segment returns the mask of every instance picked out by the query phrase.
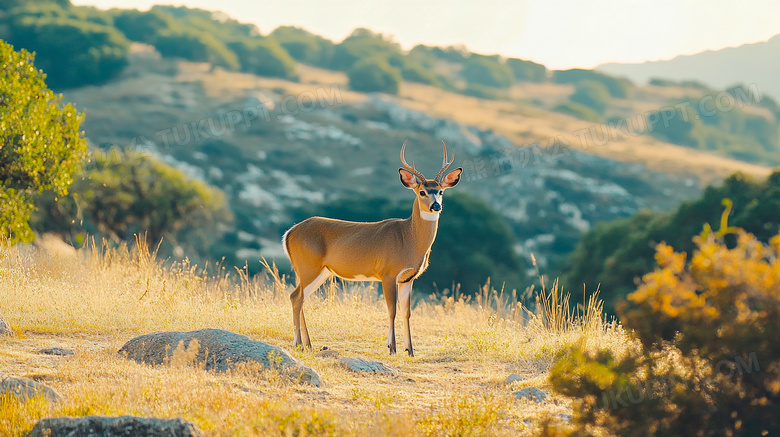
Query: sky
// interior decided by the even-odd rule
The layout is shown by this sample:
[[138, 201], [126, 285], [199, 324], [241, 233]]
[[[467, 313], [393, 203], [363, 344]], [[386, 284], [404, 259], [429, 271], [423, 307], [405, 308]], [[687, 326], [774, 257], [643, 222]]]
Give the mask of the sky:
[[589, 0], [483, 0], [479, 1], [457, 0], [273, 0], [71, 0], [76, 5], [146, 9], [155, 4], [170, 4], [222, 11], [239, 21], [255, 23], [263, 35], [282, 25], [298, 26], [337, 42], [349, 35], [354, 28], [363, 27], [392, 36], [406, 50], [419, 43], [439, 46], [464, 45], [474, 52], [533, 60], [554, 69], [589, 68], [608, 62], [630, 63], [669, 59], [676, 56], [764, 41], [780, 33], [780, 2], [775, 0]]

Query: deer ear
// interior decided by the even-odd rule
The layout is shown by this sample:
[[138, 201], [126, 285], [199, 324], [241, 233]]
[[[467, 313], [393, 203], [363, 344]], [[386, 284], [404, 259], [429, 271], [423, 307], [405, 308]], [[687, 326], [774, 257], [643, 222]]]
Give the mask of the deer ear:
[[407, 170], [403, 168], [399, 168], [400, 179], [402, 183], [406, 188], [413, 189], [417, 186], [418, 182], [416, 176]]
[[446, 189], [451, 188], [455, 186], [459, 183], [461, 174], [463, 170], [462, 168], [457, 168], [446, 175], [443, 179], [441, 183], [441, 188]]

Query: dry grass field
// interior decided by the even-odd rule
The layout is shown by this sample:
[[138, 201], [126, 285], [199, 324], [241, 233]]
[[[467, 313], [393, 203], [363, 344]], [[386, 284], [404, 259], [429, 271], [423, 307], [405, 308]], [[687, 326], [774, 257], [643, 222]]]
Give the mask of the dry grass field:
[[[224, 329], [289, 349], [292, 339], [291, 310], [287, 293], [291, 290], [290, 279], [269, 274], [266, 278], [249, 279], [240, 272], [198, 268], [185, 263], [166, 267], [142, 246], [140, 250], [94, 246], [79, 251], [47, 242], [30, 247], [0, 248], [0, 314], [13, 328], [17, 336], [0, 338], [0, 371], [36, 379], [56, 389], [66, 400], [53, 406], [36, 399], [23, 405], [6, 399], [0, 409], [0, 435], [21, 436], [41, 417], [127, 414], [161, 417], [184, 417], [212, 436], [292, 435], [534, 435], [543, 419], [571, 413], [568, 401], [547, 390], [546, 372], [559, 350], [574, 343], [588, 348], [607, 347], [619, 352], [633, 346], [619, 325], [604, 322], [596, 302], [583, 314], [570, 314], [564, 297], [555, 288], [536, 294], [539, 304], [526, 306], [514, 295], [485, 288], [477, 300], [419, 298], [412, 313], [412, 328], [417, 357], [386, 354], [386, 310], [383, 298], [373, 286], [328, 284], [304, 306], [315, 349], [325, 346], [349, 356], [381, 361], [399, 371], [398, 377], [355, 374], [340, 367], [335, 360], [316, 356], [308, 350], [291, 353], [318, 372], [323, 382], [320, 387], [298, 384], [271, 372], [237, 371], [220, 374], [185, 365], [150, 367], [117, 356], [117, 350], [128, 340], [140, 334], [167, 330]], [[511, 392], [530, 386], [540, 387], [550, 395], [545, 402], [516, 401]], [[40, 348], [65, 347], [76, 353], [68, 358], [39, 354]], [[507, 387], [505, 379], [512, 372], [526, 377]]]

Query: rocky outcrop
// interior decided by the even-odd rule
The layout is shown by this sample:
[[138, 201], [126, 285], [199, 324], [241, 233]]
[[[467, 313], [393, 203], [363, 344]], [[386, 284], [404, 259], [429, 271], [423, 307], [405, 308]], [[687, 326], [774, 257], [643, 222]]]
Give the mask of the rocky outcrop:
[[148, 418], [129, 416], [112, 417], [100, 416], [88, 416], [79, 418], [68, 417], [48, 418], [39, 420], [28, 435], [28, 437], [71, 436], [86, 437], [126, 437], [133, 436], [156, 437], [200, 437], [204, 434], [191, 423], [180, 418], [172, 419]]
[[5, 321], [1, 316], [0, 319], [0, 336], [14, 336], [14, 333], [10, 326]]
[[186, 332], [180, 331], [158, 332], [137, 337], [129, 341], [119, 350], [119, 354], [140, 363], [155, 365], [168, 364], [175, 360], [174, 355], [177, 351], [188, 360], [204, 365], [206, 370], [215, 370], [221, 372], [234, 368], [236, 365], [257, 363], [266, 369], [275, 369], [284, 374], [303, 382], [319, 386], [320, 379], [316, 372], [279, 347], [250, 339], [246, 336], [218, 329], [205, 329]]
[[364, 359], [355, 357], [344, 357], [339, 359], [339, 363], [348, 370], [358, 373], [362, 373], [379, 374], [395, 376], [399, 373], [396, 370], [378, 361], [368, 361]]
[[527, 387], [513, 393], [517, 401], [518, 400], [531, 400], [537, 403], [543, 403], [547, 398], [547, 394], [539, 388], [535, 387]]
[[59, 402], [64, 399], [52, 388], [28, 378], [4, 374], [0, 374], [0, 395], [11, 395], [23, 402], [36, 397], [41, 396], [49, 402]]

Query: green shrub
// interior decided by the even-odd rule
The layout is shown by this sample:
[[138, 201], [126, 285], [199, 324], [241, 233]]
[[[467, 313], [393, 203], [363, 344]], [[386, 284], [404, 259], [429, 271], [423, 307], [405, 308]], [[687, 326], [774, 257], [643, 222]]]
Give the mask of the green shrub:
[[542, 82], [546, 80], [547, 74], [546, 66], [529, 61], [513, 58], [511, 58], [506, 61], [507, 66], [512, 70], [515, 80], [519, 81], [536, 82]]
[[33, 57], [28, 51], [15, 52], [12, 46], [0, 40], [0, 56], [3, 65], [0, 71], [0, 237], [12, 243], [34, 239], [28, 221], [32, 208], [31, 195], [50, 189], [58, 195], [66, 195], [73, 176], [81, 163], [87, 147], [85, 139], [80, 136], [79, 127], [84, 116], [71, 105], [61, 105], [60, 97], [49, 90], [44, 81], [44, 76], [33, 64]]
[[598, 114], [603, 114], [610, 102], [610, 95], [605, 86], [598, 82], [587, 80], [579, 81], [575, 86], [575, 92], [570, 96], [570, 100], [575, 103], [581, 104], [588, 107]]
[[464, 64], [463, 69], [460, 74], [470, 85], [478, 85], [499, 88], [506, 88], [512, 85], [514, 77], [512, 71], [507, 65], [490, 58], [472, 55]]
[[598, 122], [602, 121], [602, 117], [590, 108], [579, 103], [568, 101], [570, 102], [564, 102], [556, 106], [552, 109], [553, 111], [565, 114], [584, 120], [592, 122]]
[[179, 29], [171, 16], [162, 12], [163, 11], [153, 9], [147, 12], [143, 12], [136, 10], [130, 9], [128, 10], [119, 10], [115, 13], [114, 20], [114, 24], [129, 40], [141, 42], [149, 44], [154, 44], [159, 35]]
[[435, 74], [421, 65], [416, 65], [408, 62], [407, 65], [401, 69], [401, 75], [404, 81], [426, 84], [429, 85], [439, 86], [440, 82]]
[[553, 72], [553, 82], [563, 84], [572, 83], [576, 83], [584, 80], [588, 80], [598, 82], [605, 86], [612, 97], [621, 98], [627, 98], [633, 86], [629, 80], [621, 78], [617, 78], [591, 70], [581, 69], [572, 69], [568, 70], [561, 70]]
[[302, 63], [323, 67], [328, 66], [333, 55], [334, 45], [331, 41], [309, 32], [303, 29], [291, 26], [280, 26], [269, 35], [269, 38], [278, 42], [293, 58]]
[[221, 191], [202, 182], [188, 177], [181, 171], [148, 155], [115, 149], [104, 151], [97, 149], [92, 154], [90, 164], [79, 173], [70, 189], [71, 195], [66, 197], [42, 196], [35, 200], [38, 210], [31, 223], [36, 231], [57, 233], [75, 245], [83, 244], [87, 235], [119, 242], [132, 242], [136, 235], [146, 235], [150, 244], [157, 245], [162, 239], [169, 255], [172, 246], [186, 246], [191, 259], [197, 254], [206, 257], [212, 244], [220, 238], [215, 224], [229, 222], [230, 214]]
[[350, 71], [357, 63], [370, 58], [381, 58], [387, 60], [392, 57], [398, 58], [402, 57], [400, 45], [394, 42], [388, 37], [379, 33], [375, 33], [367, 29], [359, 28], [353, 31], [352, 34], [339, 44], [334, 47], [333, 51], [333, 55], [330, 61], [330, 68], [340, 71]]
[[99, 84], [115, 78], [127, 64], [127, 58], [129, 43], [125, 37], [112, 26], [89, 21], [83, 17], [78, 18], [54, 4], [34, 5], [36, 4], [13, 9], [8, 21], [10, 33], [9, 42], [15, 46], [36, 52], [35, 64], [47, 74], [47, 84], [52, 88], [61, 89], [91, 84]]
[[352, 90], [363, 92], [381, 92], [389, 94], [398, 94], [401, 79], [401, 75], [398, 69], [391, 66], [384, 60], [380, 58], [371, 58], [357, 63], [348, 71], [349, 85]]
[[[591, 355], [574, 348], [559, 359], [550, 372], [550, 380], [555, 390], [573, 398], [575, 429], [556, 435], [709, 436], [747, 436], [780, 435], [780, 340], [776, 334], [780, 326], [780, 233], [765, 245], [746, 231], [726, 226], [727, 211], [723, 217], [720, 231], [714, 233], [707, 227], [695, 240], [695, 249], [690, 257], [662, 243], [657, 247], [655, 257], [659, 266], [654, 272], [645, 275], [637, 290], [628, 297], [632, 304], [623, 308], [623, 322], [640, 344], [619, 357], [606, 349]], [[736, 235], [736, 242], [729, 244], [724, 237]]]
[[277, 77], [289, 79], [298, 79], [295, 70], [295, 62], [288, 52], [283, 49], [277, 42], [271, 39], [253, 39], [245, 38], [240, 41], [228, 43], [228, 47], [237, 55], [240, 62], [242, 71], [262, 76]]
[[206, 62], [232, 70], [238, 70], [240, 65], [239, 60], [236, 54], [225, 46], [225, 44], [205, 32], [190, 32], [180, 33], [168, 31], [156, 37], [154, 44], [155, 48], [165, 57], [179, 58], [195, 62]]
[[726, 179], [722, 185], [708, 187], [699, 199], [683, 203], [675, 212], [653, 212], [643, 211], [630, 218], [604, 223], [585, 233], [567, 262], [563, 283], [572, 288], [580, 287], [584, 284], [600, 284], [601, 296], [605, 302], [604, 309], [613, 314], [618, 303], [625, 300], [626, 295], [635, 289], [635, 279], [652, 271], [654, 264], [653, 244], [664, 242], [678, 250], [690, 253], [695, 247], [690, 239], [697, 234], [701, 221], [715, 223], [720, 215], [722, 198], [730, 198], [736, 207], [731, 221], [734, 225], [747, 230], [765, 242], [780, 231], [780, 171], [776, 171], [765, 180], [756, 181], [740, 173], [735, 174]]

